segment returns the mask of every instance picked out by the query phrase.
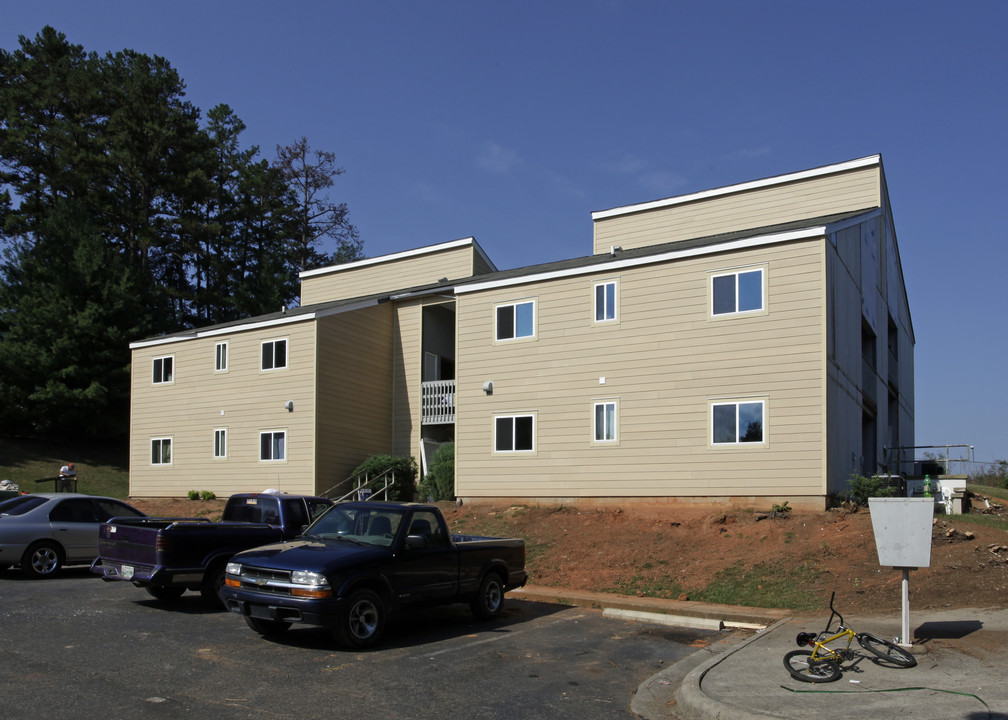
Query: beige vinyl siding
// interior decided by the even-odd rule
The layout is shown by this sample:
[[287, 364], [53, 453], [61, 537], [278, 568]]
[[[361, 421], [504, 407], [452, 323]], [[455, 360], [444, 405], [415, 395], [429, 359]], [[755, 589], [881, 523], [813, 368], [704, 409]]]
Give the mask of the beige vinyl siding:
[[395, 309], [396, 317], [395, 349], [393, 355], [393, 379], [392, 392], [394, 400], [393, 435], [394, 455], [419, 457], [420, 435], [420, 385], [422, 373], [422, 301], [416, 300], [398, 304]]
[[331, 271], [303, 278], [301, 284], [301, 304], [306, 305], [372, 295], [384, 292], [393, 292], [436, 282], [442, 278], [453, 280], [473, 276], [475, 249], [470, 245], [434, 251], [362, 266], [334, 267]]
[[[593, 283], [613, 277], [612, 272], [459, 295], [456, 492], [462, 497], [584, 497], [823, 496], [824, 490], [822, 241], [813, 240], [630, 269], [618, 274], [620, 301], [619, 324], [593, 325]], [[709, 273], [752, 265], [766, 268], [768, 307], [764, 314], [713, 319], [710, 315]], [[711, 447], [710, 402], [718, 399], [766, 401], [765, 447]], [[493, 342], [493, 305], [527, 297], [536, 297], [536, 340], [510, 344]], [[535, 453], [493, 453], [493, 416], [530, 413], [536, 416]], [[618, 402], [618, 443], [606, 446], [592, 444], [593, 402], [611, 398]], [[493, 395], [482, 393], [482, 382], [494, 381]]]
[[370, 455], [391, 452], [392, 414], [393, 403], [390, 388], [393, 371], [393, 337], [394, 309], [386, 303], [350, 312], [324, 317], [318, 321], [318, 466], [316, 492], [325, 492], [349, 477], [352, 471]]
[[600, 219], [594, 222], [594, 250], [596, 254], [609, 252], [612, 246], [628, 249], [811, 218], [879, 206], [881, 195], [880, 167], [873, 166], [835, 174], [766, 187], [633, 213]]
[[[289, 492], [312, 492], [314, 488], [315, 326], [311, 320], [225, 335], [207, 337], [133, 349], [131, 400], [130, 495], [140, 497], [181, 497], [191, 490], [210, 490], [223, 498], [235, 492], [276, 488]], [[286, 460], [281, 462], [259, 462], [260, 431], [283, 430], [286, 434]], [[260, 369], [262, 340], [287, 339], [287, 368], [265, 372]], [[174, 383], [151, 385], [151, 358], [174, 354]], [[172, 437], [172, 465], [152, 466], [150, 460], [151, 438]], [[214, 429], [227, 429], [228, 450], [226, 459], [213, 458]], [[215, 372], [215, 346], [224, 340], [228, 342], [228, 372]], [[288, 412], [283, 404], [294, 401], [294, 412]]]

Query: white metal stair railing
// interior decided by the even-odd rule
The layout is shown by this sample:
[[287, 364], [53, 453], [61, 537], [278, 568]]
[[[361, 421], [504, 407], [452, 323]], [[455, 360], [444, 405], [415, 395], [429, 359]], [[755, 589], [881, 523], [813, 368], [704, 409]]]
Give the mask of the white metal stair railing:
[[369, 500], [388, 500], [388, 491], [395, 485], [395, 476], [393, 468], [389, 468], [373, 478], [369, 478], [366, 472], [355, 475], [350, 477], [322, 493], [322, 497], [327, 497], [339, 488], [349, 484], [351, 489], [333, 500], [337, 503], [344, 502], [352, 499]]
[[421, 424], [453, 424], [455, 420], [455, 379], [443, 380], [421, 382]]

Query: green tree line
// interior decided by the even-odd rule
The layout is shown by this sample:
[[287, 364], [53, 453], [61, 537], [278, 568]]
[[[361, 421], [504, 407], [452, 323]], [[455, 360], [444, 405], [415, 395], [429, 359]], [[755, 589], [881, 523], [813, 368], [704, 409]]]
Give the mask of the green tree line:
[[[245, 125], [225, 103], [205, 113], [185, 99], [185, 82], [165, 59], [128, 50], [100, 55], [70, 43], [65, 35], [48, 26], [33, 38], [20, 37], [18, 49], [0, 52], [0, 433], [27, 436], [121, 437], [128, 432], [130, 342], [160, 334], [278, 311], [299, 302], [299, 271], [362, 257], [362, 245], [345, 204], [328, 201], [327, 190], [342, 171], [331, 153], [312, 150], [304, 138], [278, 150], [273, 163], [240, 141]], [[327, 253], [319, 249], [325, 239], [335, 250]]]

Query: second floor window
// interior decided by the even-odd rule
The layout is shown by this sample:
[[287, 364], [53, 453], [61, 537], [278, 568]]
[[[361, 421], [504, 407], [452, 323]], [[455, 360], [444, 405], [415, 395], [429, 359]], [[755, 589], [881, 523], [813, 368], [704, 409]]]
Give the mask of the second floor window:
[[760, 311], [764, 309], [764, 272], [762, 268], [712, 275], [711, 282], [712, 314], [716, 316]]
[[173, 356], [162, 357], [154, 358], [153, 363], [153, 383], [158, 384], [169, 383], [173, 382], [174, 377], [173, 372]]
[[533, 300], [496, 306], [496, 341], [509, 340], [530, 337], [534, 336], [535, 316], [535, 304]]
[[274, 340], [262, 343], [261, 360], [261, 370], [271, 370], [285, 368], [287, 365], [287, 340]]
[[595, 285], [595, 314], [594, 318], [596, 323], [615, 320], [617, 311], [616, 306], [616, 281], [600, 283]]
[[215, 358], [215, 372], [225, 372], [228, 368], [228, 343], [226, 342], [216, 343]]

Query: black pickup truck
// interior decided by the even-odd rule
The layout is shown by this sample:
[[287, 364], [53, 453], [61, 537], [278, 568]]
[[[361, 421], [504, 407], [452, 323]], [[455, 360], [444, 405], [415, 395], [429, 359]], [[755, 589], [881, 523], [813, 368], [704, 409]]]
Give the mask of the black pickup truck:
[[294, 537], [317, 517], [333, 505], [331, 500], [320, 497], [271, 493], [241, 493], [230, 496], [225, 506], [221, 522], [211, 522], [204, 518], [114, 518], [99, 527], [98, 556], [90, 570], [108, 581], [127, 581], [144, 588], [154, 597], [164, 600], [176, 600], [187, 590], [199, 590], [207, 603], [220, 607], [219, 589], [223, 585], [225, 564], [236, 552]]
[[379, 640], [389, 614], [407, 606], [467, 602], [478, 618], [492, 618], [500, 615], [506, 591], [526, 584], [524, 540], [451, 535], [442, 514], [435, 505], [375, 502], [350, 502], [336, 505], [293, 541], [269, 545], [235, 555], [226, 566], [225, 584], [220, 593], [228, 610], [242, 615], [250, 628], [266, 636], [282, 633], [295, 623], [329, 627], [337, 641], [354, 648], [368, 647]]

